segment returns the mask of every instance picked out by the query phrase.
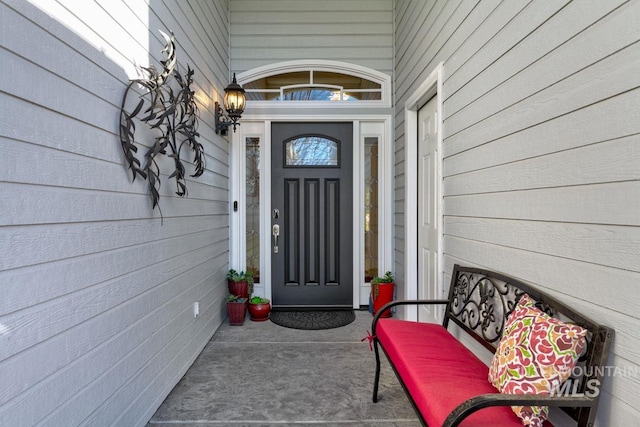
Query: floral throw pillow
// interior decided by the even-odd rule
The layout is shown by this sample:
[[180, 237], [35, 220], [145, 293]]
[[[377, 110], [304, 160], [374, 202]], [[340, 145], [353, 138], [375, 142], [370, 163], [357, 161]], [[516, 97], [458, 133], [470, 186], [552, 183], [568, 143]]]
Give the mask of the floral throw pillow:
[[[563, 322], [548, 315], [535, 307], [534, 302], [528, 295], [524, 294], [506, 321], [503, 335], [489, 367], [489, 380], [501, 393], [520, 394], [550, 394], [551, 390], [558, 388], [570, 375], [586, 345], [587, 330], [579, 326]], [[522, 420], [524, 426], [541, 427], [548, 416], [548, 406], [513, 406], [513, 410]]]

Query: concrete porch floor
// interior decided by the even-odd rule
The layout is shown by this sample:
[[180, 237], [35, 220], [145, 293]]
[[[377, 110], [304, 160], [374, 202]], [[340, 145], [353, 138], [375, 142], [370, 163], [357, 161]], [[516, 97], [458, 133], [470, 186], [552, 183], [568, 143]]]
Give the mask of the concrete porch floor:
[[174, 427], [235, 426], [311, 425], [334, 426], [392, 426], [411, 427], [421, 425], [384, 356], [380, 384], [380, 401], [375, 405], [371, 400], [374, 371], [374, 353], [369, 350], [369, 345], [361, 340], [371, 328], [371, 315], [365, 311], [356, 311], [356, 320], [348, 326], [330, 330], [308, 331], [289, 329], [267, 322], [252, 322], [247, 318], [243, 326], [229, 326], [227, 320], [217, 331], [192, 366], [149, 421], [147, 427], [170, 426]]

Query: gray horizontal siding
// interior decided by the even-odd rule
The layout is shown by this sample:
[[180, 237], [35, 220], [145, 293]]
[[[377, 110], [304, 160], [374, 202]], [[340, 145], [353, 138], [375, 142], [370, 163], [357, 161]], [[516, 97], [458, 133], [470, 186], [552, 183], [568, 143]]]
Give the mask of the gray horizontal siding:
[[[212, 108], [229, 79], [227, 0], [156, 1], [46, 2], [36, 7], [25, 1], [1, 0], [0, 13], [3, 35], [1, 51], [4, 78], [0, 82], [2, 113], [0, 117], [0, 220], [0, 373], [0, 426], [48, 425], [144, 425], [195, 358], [223, 319], [229, 244], [229, 151], [227, 141], [214, 134]], [[177, 198], [167, 176], [171, 164], [162, 161], [161, 204], [164, 220], [152, 209], [145, 182], [132, 182], [120, 146], [118, 131], [119, 106], [134, 63], [158, 65], [164, 42], [157, 29], [175, 32], [179, 65], [193, 67], [200, 112], [200, 142], [204, 145], [208, 169], [200, 179], [188, 178], [189, 198]], [[145, 153], [144, 130], [139, 126], [140, 153]], [[198, 300], [201, 315], [194, 320], [192, 306]]]
[[277, 62], [304, 59], [315, 59], [338, 60], [371, 68], [391, 75], [393, 67], [393, 2], [389, 0], [375, 0], [367, 1], [351, 0], [329, 1], [300, 0], [294, 1], [266, 0], [259, 1], [233, 0], [230, 5], [231, 11], [231, 71], [238, 73]]
[[[444, 64], [443, 192], [444, 202], [444, 264], [446, 280], [454, 263], [477, 265], [514, 275], [544, 289], [594, 318], [617, 329], [611, 363], [632, 372], [640, 371], [640, 341], [637, 336], [640, 272], [640, 84], [638, 71], [640, 67], [640, 4], [636, 2], [575, 2], [423, 1], [399, 0], [396, 7], [396, 195], [399, 211], [403, 211], [404, 174], [404, 103], [440, 61]], [[634, 404], [640, 396], [640, 380], [632, 375], [607, 377], [599, 412], [599, 425], [632, 425], [640, 423], [640, 414]], [[396, 269], [404, 271], [404, 215], [396, 216]]]

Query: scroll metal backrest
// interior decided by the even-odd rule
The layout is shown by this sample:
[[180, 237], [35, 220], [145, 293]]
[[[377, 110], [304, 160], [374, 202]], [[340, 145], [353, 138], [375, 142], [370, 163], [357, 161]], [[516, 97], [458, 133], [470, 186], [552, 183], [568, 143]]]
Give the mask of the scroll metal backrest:
[[469, 271], [460, 271], [456, 269], [452, 279], [447, 317], [469, 333], [479, 342], [494, 353], [502, 335], [506, 318], [514, 308], [523, 291], [507, 282], [509, 278], [491, 275], [479, 270]]

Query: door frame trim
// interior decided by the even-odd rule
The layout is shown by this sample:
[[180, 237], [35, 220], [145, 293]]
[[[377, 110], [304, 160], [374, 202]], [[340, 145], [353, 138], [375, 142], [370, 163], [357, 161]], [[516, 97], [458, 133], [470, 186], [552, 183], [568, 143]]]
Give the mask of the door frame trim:
[[[392, 118], [391, 114], [346, 114], [343, 110], [334, 114], [323, 112], [316, 115], [272, 112], [272, 114], [244, 113], [240, 130], [230, 135], [230, 158], [231, 176], [229, 209], [230, 215], [230, 265], [237, 270], [246, 268], [246, 260], [243, 256], [246, 246], [244, 237], [246, 232], [243, 219], [246, 213], [243, 203], [239, 203], [237, 212], [233, 208], [234, 201], [246, 200], [246, 194], [244, 186], [245, 151], [241, 143], [246, 137], [261, 136], [261, 176], [260, 197], [261, 202], [260, 211], [261, 218], [270, 218], [271, 212], [271, 167], [270, 163], [271, 153], [271, 122], [335, 122], [340, 121], [353, 123], [353, 222], [353, 308], [360, 309], [364, 283], [364, 191], [363, 187], [364, 171], [362, 163], [364, 150], [361, 142], [372, 133], [360, 130], [371, 122], [380, 125], [381, 148], [380, 157], [385, 159], [380, 168], [382, 186], [379, 186], [380, 218], [379, 247], [379, 271], [393, 270], [393, 254], [392, 222], [393, 214], [393, 161]], [[271, 299], [271, 238], [261, 240], [261, 284], [255, 287], [255, 293]], [[271, 221], [261, 221], [260, 232], [262, 236], [271, 236]]]
[[[409, 97], [404, 105], [405, 157], [405, 192], [404, 196], [405, 206], [404, 222], [405, 226], [405, 258], [404, 262], [405, 292], [406, 299], [418, 299], [418, 265], [419, 261], [418, 240], [418, 205], [416, 195], [418, 191], [418, 165], [415, 160], [418, 156], [418, 136], [417, 132], [418, 124], [418, 110], [433, 97], [437, 96], [437, 117], [436, 124], [438, 128], [438, 161], [439, 191], [440, 197], [437, 204], [439, 227], [439, 235], [438, 280], [437, 288], [440, 295], [443, 288], [443, 214], [442, 182], [443, 170], [442, 148], [443, 138], [443, 63], [441, 62]], [[417, 321], [418, 313], [416, 306], [408, 306], [404, 315], [406, 319]]]

